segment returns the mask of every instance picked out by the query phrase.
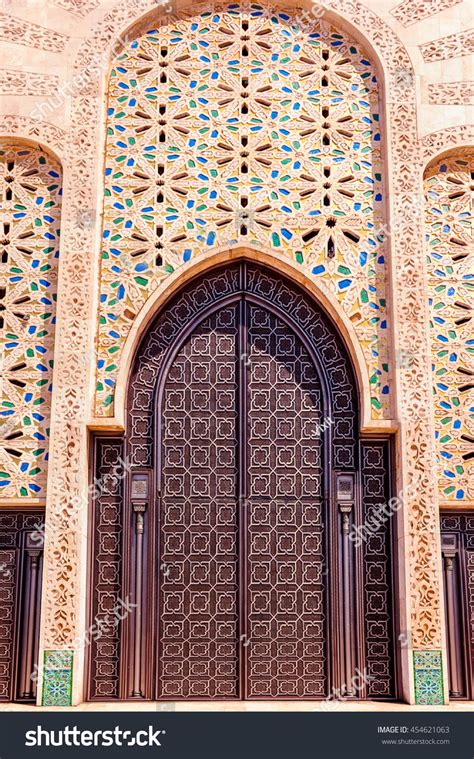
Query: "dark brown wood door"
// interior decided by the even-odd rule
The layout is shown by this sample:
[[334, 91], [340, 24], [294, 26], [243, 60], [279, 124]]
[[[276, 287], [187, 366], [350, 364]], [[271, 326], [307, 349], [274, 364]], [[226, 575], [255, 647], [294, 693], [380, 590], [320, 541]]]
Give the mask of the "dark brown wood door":
[[474, 513], [456, 514], [451, 511], [441, 514], [441, 542], [443, 558], [443, 572], [446, 616], [446, 632], [449, 668], [449, 695], [450, 699], [469, 700], [474, 699]]
[[161, 418], [161, 501], [159, 531], [160, 574], [159, 595], [159, 641], [158, 696], [162, 698], [235, 698], [239, 696], [238, 674], [239, 594], [238, 553], [238, 415], [238, 304], [223, 309], [204, 321], [179, 351], [170, 370], [164, 387]]
[[248, 405], [246, 431], [247, 501], [245, 532], [247, 544], [244, 561], [245, 616], [246, 664], [245, 693], [247, 698], [312, 698], [324, 696], [327, 687], [324, 562], [321, 423], [322, 419], [321, 388], [313, 362], [299, 339], [280, 319], [262, 307], [249, 305], [247, 309], [248, 327], [246, 391]]
[[274, 312], [242, 299], [205, 319], [188, 337], [172, 361], [159, 401], [160, 501], [159, 538], [160, 569], [159, 599], [158, 698], [312, 698], [324, 696], [327, 690], [326, 617], [325, 606], [321, 423], [322, 419], [322, 394], [314, 362], [295, 333]]
[[[380, 519], [377, 514], [390, 497], [391, 442], [385, 437], [365, 439], [359, 435], [357, 384], [348, 352], [337, 328], [321, 307], [289, 279], [251, 261], [242, 260], [204, 272], [183, 287], [157, 315], [142, 338], [131, 369], [127, 398], [127, 429], [125, 437], [96, 438], [94, 476], [108, 485], [93, 498], [90, 624], [101, 623], [101, 637], [90, 644], [88, 691], [90, 699], [318, 699], [322, 698], [389, 699], [397, 698], [392, 542], [395, 519]], [[125, 598], [133, 604], [117, 625], [106, 624], [112, 606]]]

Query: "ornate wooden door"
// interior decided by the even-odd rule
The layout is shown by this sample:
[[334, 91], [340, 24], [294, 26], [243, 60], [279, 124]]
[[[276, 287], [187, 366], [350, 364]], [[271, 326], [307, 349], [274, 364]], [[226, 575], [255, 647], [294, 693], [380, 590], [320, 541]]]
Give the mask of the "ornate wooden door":
[[[388, 439], [358, 438], [357, 387], [350, 359], [336, 328], [320, 308], [291, 281], [251, 262], [240, 261], [207, 273], [186, 286], [158, 315], [143, 338], [130, 373], [126, 437], [97, 438], [95, 477], [102, 484], [93, 505], [92, 589], [91, 622], [101, 626], [100, 639], [92, 641], [89, 659], [89, 698], [94, 699], [313, 699], [345, 697], [391, 699], [396, 697], [391, 549], [393, 521], [376, 516], [390, 497], [390, 448]], [[114, 613], [125, 599], [126, 611]]]
[[457, 514], [453, 512], [446, 512], [441, 515], [441, 543], [443, 558], [443, 571], [446, 617], [446, 635], [448, 651], [449, 673], [449, 699], [464, 700], [474, 698], [474, 513]]
[[205, 319], [186, 340], [174, 358], [158, 401], [158, 433], [160, 506], [159, 539], [160, 564], [158, 670], [158, 697], [163, 698], [315, 698], [326, 694], [326, 619], [323, 574], [324, 556], [321, 425], [322, 419], [321, 387], [313, 361], [295, 333], [272, 311], [241, 299]]

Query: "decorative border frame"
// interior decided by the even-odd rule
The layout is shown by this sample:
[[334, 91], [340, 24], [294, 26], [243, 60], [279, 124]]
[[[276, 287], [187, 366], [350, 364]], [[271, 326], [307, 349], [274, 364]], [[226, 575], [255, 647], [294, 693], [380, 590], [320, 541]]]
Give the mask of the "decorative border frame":
[[[399, 423], [397, 488], [400, 493], [408, 483], [413, 487], [399, 515], [401, 627], [407, 632], [415, 650], [425, 651], [434, 648], [445, 651], [437, 490], [434, 468], [434, 445], [429, 364], [428, 310], [423, 242], [423, 218], [415, 211], [422, 206], [423, 149], [417, 131], [415, 78], [410, 57], [398, 37], [382, 19], [358, 0], [328, 0], [326, 17], [361, 40], [383, 70], [388, 147], [387, 170], [391, 196], [388, 218], [395, 222], [391, 237], [391, 293], [391, 297], [392, 351], [404, 351], [413, 358], [408, 366], [400, 366], [394, 385]], [[77, 220], [91, 209], [101, 208], [102, 183], [97, 176], [103, 154], [102, 127], [105, 116], [105, 73], [99, 68], [90, 79], [86, 78], [72, 99], [72, 120], [67, 142], [62, 233], [62, 264], [60, 269], [55, 361], [55, 393], [53, 404], [47, 508], [41, 649], [66, 650], [85, 629], [84, 598], [87, 582], [84, 544], [87, 533], [87, 491], [88, 425], [91, 410], [99, 230], [79, 224]], [[78, 77], [86, 69], [91, 70], [98, 57], [112, 56], [119, 37], [158, 11], [154, 0], [120, 0], [102, 19], [83, 42], [76, 58], [74, 72]], [[82, 701], [84, 657], [75, 657], [73, 702]], [[402, 650], [406, 701], [414, 699], [411, 658]], [[37, 126], [49, 143], [63, 138], [52, 125]], [[26, 128], [21, 117], [13, 117], [21, 130]], [[178, 0], [178, 9], [186, 5]]]

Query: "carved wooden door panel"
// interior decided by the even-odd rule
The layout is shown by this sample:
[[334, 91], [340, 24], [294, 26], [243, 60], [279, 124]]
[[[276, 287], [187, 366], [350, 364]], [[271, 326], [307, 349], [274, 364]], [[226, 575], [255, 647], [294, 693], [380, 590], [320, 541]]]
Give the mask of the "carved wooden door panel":
[[323, 573], [324, 556], [321, 437], [321, 391], [314, 364], [296, 335], [272, 312], [241, 300], [208, 317], [188, 338], [173, 361], [163, 388], [157, 447], [161, 453], [159, 551], [160, 558], [158, 698], [279, 698], [320, 697], [326, 693], [325, 608]]
[[159, 548], [161, 565], [159, 597], [159, 647], [158, 696], [164, 698], [238, 698], [238, 511], [237, 507], [238, 419], [238, 304], [223, 309], [207, 319], [193, 333], [176, 356], [164, 386], [159, 447], [161, 451], [161, 492]]
[[[379, 519], [378, 514], [391, 495], [391, 445], [386, 437], [359, 438], [356, 380], [348, 353], [336, 328], [318, 304], [285, 277], [251, 262], [240, 261], [206, 272], [185, 286], [156, 316], [141, 341], [129, 378], [126, 437], [97, 437], [94, 476], [104, 485], [94, 498], [90, 624], [101, 623], [101, 639], [91, 642], [88, 666], [89, 699], [312, 699], [345, 697], [392, 700], [397, 698], [396, 623], [393, 612], [393, 519]], [[127, 612], [110, 622], [110, 613], [121, 600], [130, 601]]]
[[248, 554], [246, 558], [246, 657], [246, 698], [322, 698], [326, 692], [326, 628], [325, 621], [323, 508], [321, 435], [322, 409], [321, 389], [313, 362], [298, 338], [277, 316], [258, 306], [247, 305], [248, 420], [246, 441], [248, 472]]

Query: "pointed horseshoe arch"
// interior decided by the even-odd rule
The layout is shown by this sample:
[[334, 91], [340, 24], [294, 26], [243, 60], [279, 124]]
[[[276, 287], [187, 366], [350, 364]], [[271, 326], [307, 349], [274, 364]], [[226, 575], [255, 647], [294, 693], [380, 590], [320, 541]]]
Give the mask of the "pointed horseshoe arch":
[[144, 332], [129, 374], [125, 437], [95, 437], [95, 480], [98, 484], [92, 515], [91, 616], [98, 621], [111, 604], [120, 620], [91, 645], [87, 688], [89, 699], [323, 699], [340, 692], [353, 699], [398, 697], [394, 637], [391, 521], [373, 519], [379, 507], [390, 498], [390, 440], [382, 437], [365, 439], [359, 434], [357, 384], [351, 359], [332, 320], [297, 284], [263, 265], [242, 260], [223, 265], [194, 278], [173, 296]]

